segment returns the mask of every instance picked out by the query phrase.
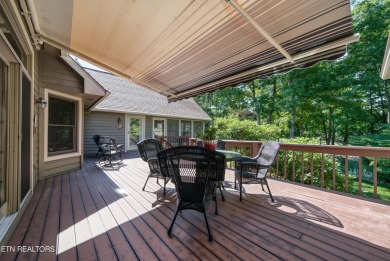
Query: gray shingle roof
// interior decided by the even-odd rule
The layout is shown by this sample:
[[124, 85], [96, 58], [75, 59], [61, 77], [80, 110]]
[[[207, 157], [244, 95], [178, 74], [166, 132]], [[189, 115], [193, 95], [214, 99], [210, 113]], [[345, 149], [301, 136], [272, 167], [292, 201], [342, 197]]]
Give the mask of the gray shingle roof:
[[166, 97], [142, 87], [109, 73], [85, 68], [86, 71], [100, 84], [111, 93], [111, 94], [95, 107], [93, 110], [123, 112], [138, 114], [185, 118], [211, 120], [210, 118], [196, 103], [193, 99], [188, 99], [175, 102], [169, 103]]

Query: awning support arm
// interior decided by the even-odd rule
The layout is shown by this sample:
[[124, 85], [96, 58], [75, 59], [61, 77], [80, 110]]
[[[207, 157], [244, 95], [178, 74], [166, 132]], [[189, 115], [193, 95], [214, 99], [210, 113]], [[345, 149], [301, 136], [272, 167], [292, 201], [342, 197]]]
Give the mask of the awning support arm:
[[294, 60], [292, 56], [281, 46], [273, 39], [271, 35], [267, 34], [269, 33], [263, 29], [235, 0], [226, 0], [226, 2], [230, 4], [233, 8], [235, 8], [237, 12], [249, 22], [257, 31], [267, 39], [270, 43], [292, 63], [294, 63]]

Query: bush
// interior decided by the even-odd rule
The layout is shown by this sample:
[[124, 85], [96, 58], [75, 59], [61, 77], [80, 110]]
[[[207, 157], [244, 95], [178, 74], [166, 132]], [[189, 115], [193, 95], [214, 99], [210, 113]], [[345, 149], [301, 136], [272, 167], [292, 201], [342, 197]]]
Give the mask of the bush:
[[252, 140], [256, 141], [279, 140], [281, 131], [278, 126], [269, 124], [257, 125], [256, 121], [244, 120], [240, 120], [237, 118], [230, 117], [228, 118], [214, 118], [213, 126], [217, 129], [216, 137], [220, 139], [237, 140]]
[[[286, 173], [287, 179], [295, 182], [302, 183], [302, 152], [295, 152], [294, 161], [292, 151], [287, 151], [286, 156]], [[324, 188], [333, 189], [333, 156], [329, 155], [324, 155]], [[322, 165], [322, 154], [318, 153], [313, 153], [313, 185], [320, 187], [322, 186], [322, 175], [321, 171]], [[303, 184], [311, 184], [311, 153], [304, 153], [303, 167]], [[337, 191], [345, 191], [345, 176], [340, 170], [339, 164], [336, 160], [335, 165], [335, 186]], [[298, 139], [283, 140], [282, 143], [307, 144], [318, 144], [318, 140], [306, 138], [296, 138]], [[279, 176], [284, 176], [284, 150], [279, 153], [279, 171], [278, 169]], [[353, 177], [349, 177], [349, 184], [353, 183]], [[295, 175], [294, 177], [293, 166], [295, 163]]]

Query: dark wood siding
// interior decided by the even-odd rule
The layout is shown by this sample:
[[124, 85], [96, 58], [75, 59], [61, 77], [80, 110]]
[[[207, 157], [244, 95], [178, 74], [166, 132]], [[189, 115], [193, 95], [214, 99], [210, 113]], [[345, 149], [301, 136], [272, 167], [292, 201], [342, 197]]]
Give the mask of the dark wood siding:
[[73, 170], [80, 169], [81, 167], [81, 160], [80, 156], [77, 156], [73, 157], [63, 159], [45, 162], [44, 169], [44, 176], [47, 177], [62, 173]]
[[84, 82], [83, 78], [79, 75], [63, 61], [60, 57], [60, 51], [49, 45], [45, 45], [45, 49], [40, 52], [40, 71], [39, 82], [41, 88], [46, 88], [59, 91], [66, 93], [83, 93], [84, 89]]
[[145, 116], [145, 138], [154, 138], [153, 135], [153, 117], [149, 116]]
[[[96, 145], [92, 139], [93, 135], [109, 136], [115, 139], [117, 144], [125, 144], [125, 125], [124, 127], [125, 119], [125, 114], [118, 113], [98, 112], [91, 112], [84, 115], [85, 122], [84, 123], [84, 153], [89, 154], [96, 153], [97, 149]], [[121, 119], [123, 126], [120, 130], [117, 128], [117, 124], [118, 118], [122, 118]]]
[[[39, 93], [44, 93], [45, 89], [48, 89], [79, 97], [84, 93], [84, 79], [68, 65], [64, 62], [60, 56], [61, 55], [61, 51], [47, 44], [46, 44], [44, 49], [39, 52], [39, 71], [38, 80], [40, 89]], [[82, 157], [80, 156], [51, 161], [44, 161], [44, 149], [42, 145], [44, 140], [43, 132], [45, 128], [45, 126], [43, 110], [39, 110], [39, 133], [39, 140], [41, 145], [39, 148], [39, 156], [40, 160], [39, 171], [39, 179], [46, 178], [46, 177], [72, 170], [81, 168], [82, 164]], [[83, 130], [83, 124], [79, 127]], [[83, 143], [83, 137], [79, 142]], [[83, 154], [82, 151], [79, 153]]]
[[[39, 110], [38, 106], [34, 106], [33, 131], [33, 174], [34, 172], [33, 179], [33, 183], [35, 184], [38, 178], [39, 168], [39, 130], [37, 125], [38, 121]], [[34, 66], [33, 73], [34, 77], [33, 82], [34, 96], [34, 100], [39, 97], [39, 58], [38, 60], [39, 55], [38, 55], [37, 51], [35, 51], [34, 58]]]

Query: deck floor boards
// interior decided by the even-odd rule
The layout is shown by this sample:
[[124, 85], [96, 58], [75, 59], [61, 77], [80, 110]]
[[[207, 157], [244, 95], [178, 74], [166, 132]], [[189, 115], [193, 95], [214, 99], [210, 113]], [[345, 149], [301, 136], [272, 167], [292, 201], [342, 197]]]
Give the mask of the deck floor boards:
[[85, 158], [84, 168], [38, 182], [29, 205], [7, 246], [55, 246], [56, 253], [6, 252], [0, 256], [1, 260], [122, 260], [386, 260], [390, 260], [390, 204], [381, 203], [274, 179], [268, 180], [275, 199], [274, 204], [269, 198], [268, 194], [261, 190], [261, 185], [244, 185], [243, 201], [239, 201], [239, 193], [234, 188], [233, 171], [227, 170], [224, 192], [225, 201], [221, 201], [221, 195], [217, 192], [218, 216], [214, 212], [215, 201], [211, 203], [207, 213], [214, 240], [209, 243], [203, 215], [195, 211], [181, 211], [173, 228], [172, 237], [166, 234], [176, 210], [176, 196], [174, 186], [170, 181], [167, 186], [167, 195], [163, 195], [163, 180], [158, 183], [151, 177], [144, 191], [142, 190], [148, 171], [148, 166], [139, 157], [137, 151], [127, 152], [122, 165], [117, 169], [98, 166], [97, 160], [92, 157]]

